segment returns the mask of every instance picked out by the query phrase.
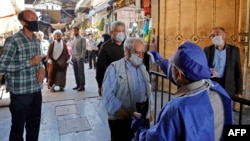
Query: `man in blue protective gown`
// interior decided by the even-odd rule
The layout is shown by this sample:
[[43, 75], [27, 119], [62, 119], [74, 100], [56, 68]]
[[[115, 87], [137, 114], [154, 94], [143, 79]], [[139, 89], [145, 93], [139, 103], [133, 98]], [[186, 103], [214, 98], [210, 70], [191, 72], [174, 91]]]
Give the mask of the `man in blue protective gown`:
[[218, 141], [223, 140], [223, 126], [226, 124], [232, 124], [232, 113], [231, 100], [226, 91], [216, 82], [210, 81], [211, 73], [208, 66], [206, 57], [202, 49], [198, 46], [190, 42], [186, 42], [180, 46], [172, 59], [162, 59], [158, 53], [154, 51], [150, 53], [153, 60], [158, 63], [163, 71], [171, 81], [178, 85], [178, 89], [176, 93], [176, 97], [169, 102], [164, 106], [159, 114], [156, 125], [148, 129], [144, 127], [144, 121], [135, 117], [132, 122], [131, 127], [135, 133], [134, 141]]

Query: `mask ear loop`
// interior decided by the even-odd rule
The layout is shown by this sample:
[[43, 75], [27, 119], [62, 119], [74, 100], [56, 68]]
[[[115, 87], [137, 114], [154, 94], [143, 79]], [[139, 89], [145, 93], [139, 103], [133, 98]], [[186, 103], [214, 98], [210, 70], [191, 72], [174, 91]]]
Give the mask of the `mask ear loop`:
[[172, 57], [171, 59], [170, 57], [170, 61], [172, 68], [174, 67], [179, 71], [180, 71], [181, 74], [186, 77], [182, 70], [177, 66], [175, 64]]
[[27, 27], [28, 26], [27, 23], [28, 21], [24, 19], [21, 20], [25, 22], [25, 24], [23, 26]]
[[152, 63], [155, 64], [156, 64], [156, 62], [153, 55], [150, 51], [147, 51], [147, 55], [149, 56], [151, 57], [149, 57]]

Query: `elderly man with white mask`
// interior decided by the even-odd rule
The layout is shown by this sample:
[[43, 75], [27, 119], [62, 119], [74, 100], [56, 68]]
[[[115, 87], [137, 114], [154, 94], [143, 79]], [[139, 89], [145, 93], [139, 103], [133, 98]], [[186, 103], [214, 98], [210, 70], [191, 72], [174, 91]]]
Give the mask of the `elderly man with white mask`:
[[111, 141], [130, 141], [134, 136], [134, 134], [130, 127], [134, 111], [135, 112], [141, 113], [141, 117], [147, 121], [147, 127], [149, 127], [149, 121], [152, 120], [154, 111], [153, 106], [153, 99], [151, 91], [151, 87], [149, 79], [149, 75], [143, 63], [143, 59], [145, 50], [145, 41], [141, 38], [127, 38], [124, 43], [124, 47], [125, 57], [114, 62], [109, 65], [107, 69], [103, 80], [102, 89], [103, 103], [107, 110], [108, 114], [108, 120], [111, 133]]
[[63, 91], [66, 83], [66, 73], [68, 64], [67, 62], [70, 56], [69, 56], [66, 44], [62, 40], [62, 33], [60, 30], [56, 30], [53, 32], [54, 40], [51, 44], [50, 44], [47, 55], [47, 61], [48, 79], [48, 88], [52, 91], [50, 92], [55, 92], [55, 86], [59, 86], [60, 87], [60, 91]]

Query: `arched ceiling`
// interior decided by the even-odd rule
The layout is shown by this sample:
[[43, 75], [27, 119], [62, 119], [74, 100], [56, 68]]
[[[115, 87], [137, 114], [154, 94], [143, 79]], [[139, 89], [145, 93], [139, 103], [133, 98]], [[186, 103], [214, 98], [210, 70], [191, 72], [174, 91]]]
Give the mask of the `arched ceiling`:
[[76, 5], [76, 3], [80, 0], [25, 0], [25, 4], [30, 4], [34, 5], [38, 4], [53, 3], [61, 4], [62, 8], [62, 9], [67, 10], [74, 10]]

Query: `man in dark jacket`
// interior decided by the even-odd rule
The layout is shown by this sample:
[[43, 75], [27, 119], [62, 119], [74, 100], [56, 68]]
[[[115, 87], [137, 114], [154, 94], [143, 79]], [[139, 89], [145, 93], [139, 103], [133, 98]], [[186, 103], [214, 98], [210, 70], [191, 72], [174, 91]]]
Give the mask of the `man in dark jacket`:
[[102, 83], [106, 69], [110, 63], [111, 63], [124, 57], [124, 54], [123, 43], [126, 37], [125, 30], [125, 25], [124, 23], [119, 21], [116, 21], [112, 23], [111, 28], [111, 39], [110, 39], [103, 44], [101, 49], [100, 49], [96, 66], [96, 78], [98, 85], [98, 92], [101, 97], [101, 93]]
[[211, 79], [218, 82], [221, 86], [225, 88], [227, 92], [231, 95], [242, 96], [243, 86], [242, 74], [242, 70], [240, 61], [240, 57], [239, 48], [235, 46], [231, 45], [225, 43], [226, 34], [224, 28], [222, 27], [214, 27], [211, 32], [210, 36], [212, 40], [213, 45], [204, 48], [205, 53], [207, 57], [209, 67], [211, 68], [212, 74], [213, 74]]
[[99, 52], [103, 44], [110, 39], [110, 35], [106, 34], [102, 34], [102, 39], [103, 37], [102, 42], [101, 40], [97, 46], [98, 50], [98, 55], [99, 53]]

